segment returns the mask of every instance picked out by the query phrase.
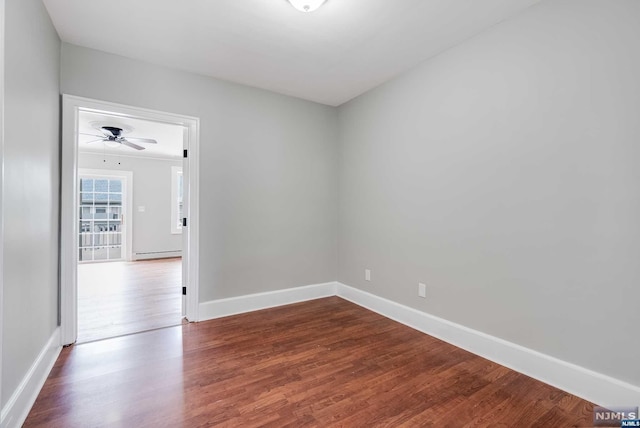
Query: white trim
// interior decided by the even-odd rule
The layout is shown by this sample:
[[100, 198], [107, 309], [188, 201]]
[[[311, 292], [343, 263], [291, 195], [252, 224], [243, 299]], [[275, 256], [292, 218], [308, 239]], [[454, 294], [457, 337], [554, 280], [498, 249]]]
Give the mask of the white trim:
[[6, 404], [2, 409], [0, 417], [0, 426], [7, 428], [22, 426], [56, 361], [62, 348], [60, 345], [60, 329], [58, 326], [54, 331], [34, 362]]
[[195, 322], [200, 321], [199, 312], [199, 218], [200, 209], [199, 186], [200, 181], [199, 166], [199, 139], [199, 120], [195, 119], [184, 130], [184, 139], [188, 155], [183, 164], [183, 212], [189, 220], [185, 232], [183, 227], [183, 247], [182, 251], [184, 280], [183, 286], [187, 287], [184, 312], [188, 321]]
[[[123, 259], [127, 261], [133, 261], [132, 253], [133, 243], [132, 241], [133, 229], [132, 225], [133, 221], [133, 172], [122, 170], [98, 169], [78, 168], [78, 177], [82, 175], [102, 177], [113, 177], [124, 178], [124, 182], [125, 210], [124, 215], [125, 241], [123, 247]], [[78, 199], [75, 206], [79, 205]]]
[[77, 147], [78, 112], [79, 104], [63, 96], [62, 146], [61, 151], [61, 170], [60, 231], [60, 312], [61, 344], [68, 344], [75, 343], [77, 336], [77, 250], [78, 216], [75, 202], [77, 193], [77, 158], [78, 154]]
[[199, 143], [199, 119], [197, 118], [80, 97], [64, 94], [63, 97], [61, 205], [61, 286], [60, 312], [61, 316], [61, 336], [62, 344], [74, 343], [77, 336], [77, 269], [76, 269], [78, 214], [74, 203], [77, 192], [78, 145], [77, 144], [78, 114], [80, 110], [101, 113], [107, 113], [113, 116], [131, 117], [183, 126], [188, 137], [186, 143], [189, 149], [189, 157], [185, 163], [188, 167], [189, 174], [185, 175], [190, 195], [188, 210], [189, 221], [186, 235], [188, 244], [183, 250], [184, 264], [188, 281], [187, 285], [186, 314], [189, 321], [198, 321], [199, 258], [198, 221], [199, 203], [198, 198], [199, 180], [198, 165]]
[[[4, 228], [4, 204], [3, 200], [4, 190], [4, 65], [4, 59], [5, 45], [4, 41], [5, 25], [5, 0], [0, 0], [0, 311], [2, 311], [3, 305], [3, 293], [4, 289], [3, 274], [3, 268]], [[0, 403], [2, 403], [2, 364], [3, 342], [3, 325], [2, 316], [0, 316]], [[2, 425], [0, 420], [0, 426]]]
[[429, 314], [343, 284], [337, 283], [338, 296], [415, 329], [521, 373], [602, 406], [636, 406], [640, 404], [640, 387], [625, 382], [533, 350]]
[[200, 310], [201, 320], [208, 320], [233, 315], [264, 309], [336, 295], [336, 282], [325, 283], [285, 289], [216, 300], [200, 303]]

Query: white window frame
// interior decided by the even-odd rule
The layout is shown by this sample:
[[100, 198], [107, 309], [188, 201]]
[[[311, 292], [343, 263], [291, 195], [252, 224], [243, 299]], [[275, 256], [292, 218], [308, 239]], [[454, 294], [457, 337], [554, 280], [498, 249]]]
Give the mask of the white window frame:
[[[97, 178], [117, 178], [123, 180], [123, 201], [122, 199], [124, 220], [123, 223], [123, 233], [125, 238], [122, 243], [122, 260], [129, 261], [133, 260], [132, 248], [133, 232], [132, 223], [133, 225], [133, 172], [125, 170], [92, 169], [88, 168], [77, 168], [77, 186], [79, 186], [79, 177], [82, 176]], [[79, 207], [79, 192], [77, 196], [78, 200], [77, 204]], [[105, 262], [116, 261], [115, 260], [105, 260]], [[90, 261], [93, 263], [98, 261]]]
[[183, 176], [183, 171], [182, 167], [176, 166], [172, 166], [171, 169], [171, 234], [182, 234], [182, 222], [179, 217], [178, 204], [178, 178]]

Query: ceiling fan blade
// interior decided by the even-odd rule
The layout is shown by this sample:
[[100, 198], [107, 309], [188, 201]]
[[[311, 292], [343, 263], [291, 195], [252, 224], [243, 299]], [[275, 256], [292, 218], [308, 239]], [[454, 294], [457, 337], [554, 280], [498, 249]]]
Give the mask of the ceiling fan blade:
[[105, 138], [105, 136], [104, 135], [100, 135], [84, 133], [79, 133], [79, 135], [91, 136], [101, 138]]
[[153, 139], [139, 138], [133, 138], [127, 137], [126, 139], [131, 142], [146, 143], [153, 144], [157, 144], [157, 141]]
[[144, 150], [145, 148], [136, 144], [132, 143], [129, 141], [125, 139], [121, 139], [120, 142], [122, 144], [131, 148], [138, 150]]
[[101, 138], [101, 139], [94, 140], [86, 142], [86, 144], [102, 141], [108, 141], [108, 139]]

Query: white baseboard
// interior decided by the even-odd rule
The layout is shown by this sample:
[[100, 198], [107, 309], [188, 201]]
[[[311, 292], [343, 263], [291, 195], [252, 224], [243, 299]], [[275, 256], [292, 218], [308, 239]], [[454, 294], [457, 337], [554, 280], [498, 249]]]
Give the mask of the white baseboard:
[[640, 406], [640, 387], [633, 385], [507, 341], [414, 309], [341, 283], [337, 283], [336, 290], [338, 296], [420, 331], [548, 384], [601, 406]]
[[280, 306], [310, 300], [336, 295], [336, 282], [325, 283], [285, 289], [216, 300], [200, 303], [198, 313], [200, 321], [208, 320], [248, 312]]
[[62, 348], [60, 345], [60, 328], [57, 327], [25, 376], [6, 404], [2, 409], [0, 419], [0, 427], [7, 428], [18, 427], [22, 426], [27, 417], [55, 362]]

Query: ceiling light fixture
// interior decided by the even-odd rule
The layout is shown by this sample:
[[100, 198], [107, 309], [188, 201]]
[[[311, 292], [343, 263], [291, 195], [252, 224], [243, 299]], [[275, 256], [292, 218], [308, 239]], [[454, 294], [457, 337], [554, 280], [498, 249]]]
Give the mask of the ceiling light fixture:
[[319, 8], [326, 0], [289, 0], [289, 1], [293, 7], [302, 12], [312, 12]]

